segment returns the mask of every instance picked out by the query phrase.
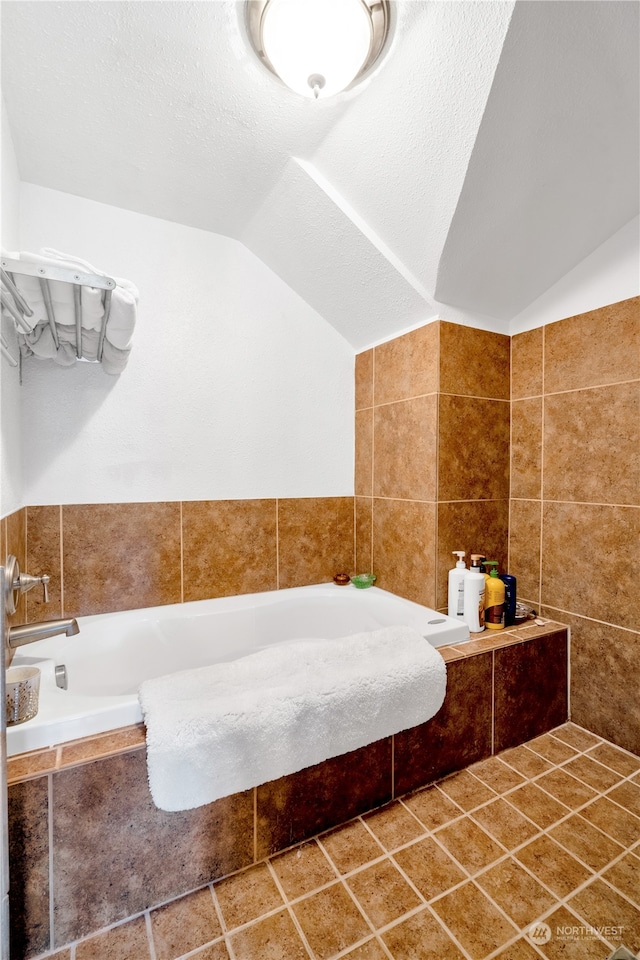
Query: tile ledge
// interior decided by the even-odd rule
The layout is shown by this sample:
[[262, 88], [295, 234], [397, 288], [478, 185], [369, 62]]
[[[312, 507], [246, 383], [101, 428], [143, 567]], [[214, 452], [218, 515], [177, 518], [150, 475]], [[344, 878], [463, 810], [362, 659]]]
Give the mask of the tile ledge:
[[450, 662], [539, 638], [556, 632], [568, 630], [568, 625], [560, 622], [545, 619], [545, 624], [537, 625], [532, 621], [520, 626], [501, 631], [489, 632], [471, 633], [469, 640], [457, 644], [447, 645], [437, 648], [446, 662]]
[[114, 730], [96, 734], [50, 747], [15, 755], [7, 759], [8, 783], [13, 784], [33, 779], [46, 774], [81, 765], [127, 752], [146, 748], [145, 728], [143, 724], [134, 724]]

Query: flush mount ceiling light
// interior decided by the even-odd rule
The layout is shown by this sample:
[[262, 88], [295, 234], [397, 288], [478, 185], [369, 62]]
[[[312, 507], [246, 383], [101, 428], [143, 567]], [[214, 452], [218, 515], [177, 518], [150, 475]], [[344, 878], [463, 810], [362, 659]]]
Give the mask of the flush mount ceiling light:
[[389, 0], [247, 0], [246, 8], [248, 33], [255, 50], [263, 63], [293, 91], [310, 98], [328, 98], [344, 90], [360, 79], [379, 57], [389, 31]]

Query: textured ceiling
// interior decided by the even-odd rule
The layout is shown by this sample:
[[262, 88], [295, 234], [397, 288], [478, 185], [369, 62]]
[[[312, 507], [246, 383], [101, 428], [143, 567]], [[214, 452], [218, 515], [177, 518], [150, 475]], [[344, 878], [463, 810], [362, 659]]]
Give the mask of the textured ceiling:
[[358, 349], [436, 315], [455, 317], [455, 306], [497, 330], [638, 212], [638, 5], [634, 2], [559, 0], [553, 3], [404, 0], [393, 4], [393, 30], [386, 56], [362, 85], [331, 100], [312, 102], [287, 91], [256, 59], [245, 40], [242, 3], [232, 1], [6, 0], [2, 3], [3, 89], [22, 180], [237, 238], [248, 246]]
[[440, 263], [435, 296], [442, 301], [470, 309], [480, 302], [487, 314], [509, 320], [593, 251], [597, 236], [603, 241], [629, 221], [638, 211], [640, 115], [638, 57], [639, 5], [633, 2], [537, 3], [517, 4]]

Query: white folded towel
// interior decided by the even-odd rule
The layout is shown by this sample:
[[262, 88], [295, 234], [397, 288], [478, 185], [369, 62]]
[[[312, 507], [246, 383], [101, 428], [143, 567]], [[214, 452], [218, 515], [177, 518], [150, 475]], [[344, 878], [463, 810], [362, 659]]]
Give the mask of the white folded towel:
[[[39, 323], [31, 332], [22, 338], [22, 351], [24, 356], [35, 356], [41, 359], [53, 359], [58, 365], [71, 366], [76, 363], [76, 333], [75, 326], [56, 324], [59, 346], [56, 347], [49, 324]], [[114, 375], [121, 373], [127, 363], [131, 349], [130, 345], [126, 350], [117, 349], [106, 338], [103, 344], [102, 366], [107, 373]], [[82, 358], [94, 361], [98, 358], [99, 331], [82, 329]]]
[[[53, 339], [38, 277], [14, 274], [15, 285], [26, 299], [34, 313], [27, 321], [33, 329], [29, 334], [17, 333], [23, 355], [55, 360], [59, 365], [72, 365], [75, 361], [75, 310], [72, 284], [51, 280], [48, 283], [60, 346], [56, 349]], [[128, 279], [114, 278], [117, 285], [112, 294], [103, 352], [102, 366], [107, 373], [119, 374], [126, 365], [131, 349], [131, 342], [136, 320], [138, 297], [138, 290]], [[83, 358], [93, 360], [97, 359], [97, 344], [104, 314], [102, 289], [88, 286], [81, 286], [81, 311], [83, 334]], [[43, 248], [41, 255], [28, 252], [9, 253], [8, 257], [45, 266], [54, 266], [101, 276], [108, 276], [86, 261], [73, 257], [50, 248]]]
[[[136, 286], [130, 281], [124, 278], [114, 277], [117, 287], [112, 296], [110, 312], [107, 329], [107, 339], [115, 347], [122, 350], [129, 348], [136, 320], [136, 313], [139, 294]], [[104, 272], [95, 268], [88, 262], [68, 255], [51, 248], [43, 248], [42, 254], [51, 261], [55, 261], [57, 265], [101, 276], [107, 276]], [[87, 302], [91, 300], [94, 294], [103, 294], [100, 289], [88, 287], [82, 287], [83, 326], [90, 327], [90, 322], [85, 323], [85, 290]], [[94, 317], [92, 328], [100, 331], [102, 319], [101, 301], [97, 323]], [[91, 321], [93, 314], [90, 306], [87, 320]]]
[[281, 643], [239, 659], [146, 681], [140, 686], [139, 697], [147, 730], [147, 756], [150, 790], [156, 806], [165, 811], [187, 810], [299, 770], [425, 722], [440, 709], [446, 693], [446, 667], [441, 655], [418, 633], [409, 627], [399, 626], [332, 640], [304, 639]]

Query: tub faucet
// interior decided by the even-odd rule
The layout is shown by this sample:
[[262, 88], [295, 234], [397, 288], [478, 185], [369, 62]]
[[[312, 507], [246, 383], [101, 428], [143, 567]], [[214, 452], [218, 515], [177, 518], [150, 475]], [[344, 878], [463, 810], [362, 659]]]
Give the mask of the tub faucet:
[[7, 642], [11, 649], [57, 635], [62, 634], [68, 636], [77, 635], [80, 631], [76, 618], [64, 618], [8, 627], [7, 633]]

